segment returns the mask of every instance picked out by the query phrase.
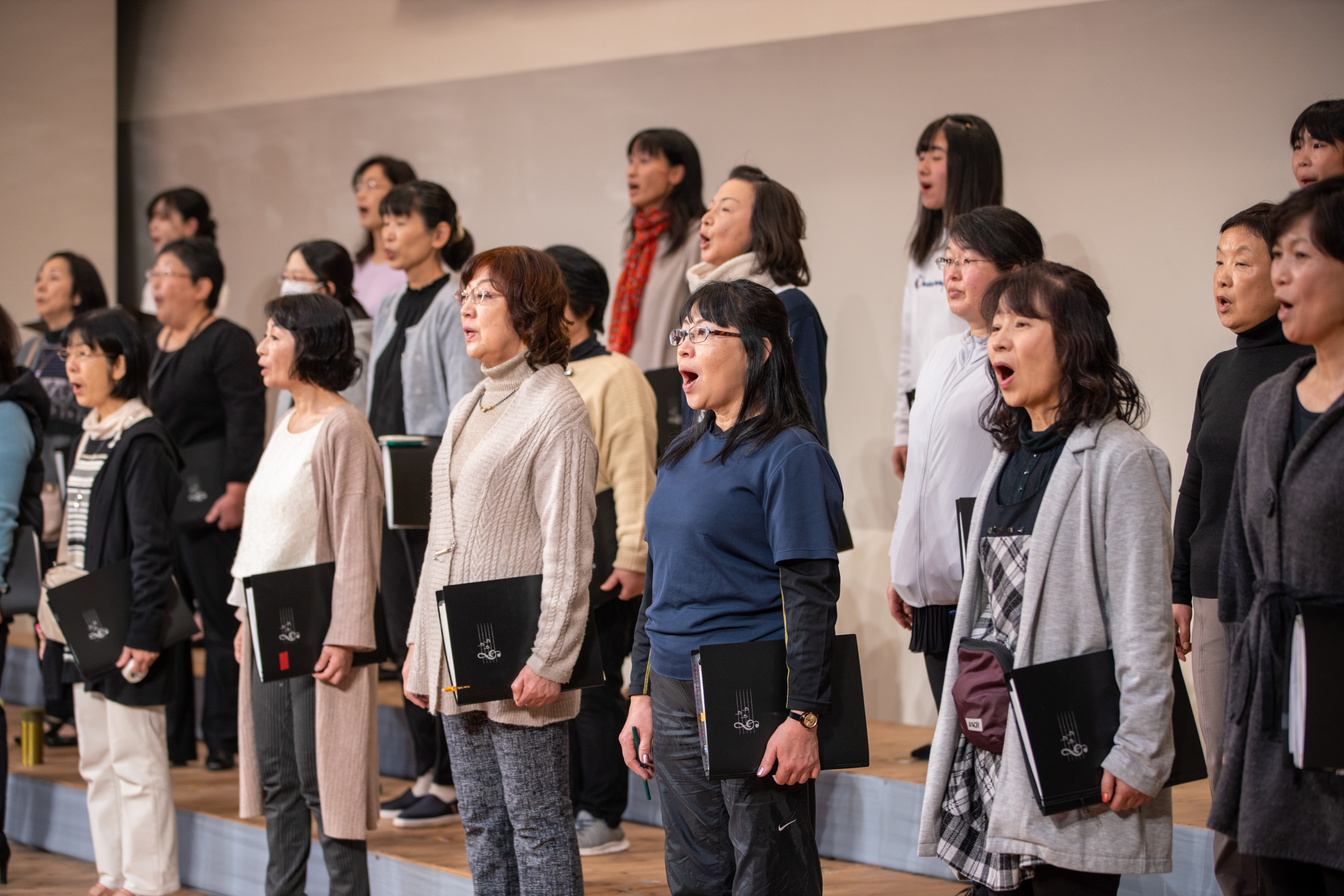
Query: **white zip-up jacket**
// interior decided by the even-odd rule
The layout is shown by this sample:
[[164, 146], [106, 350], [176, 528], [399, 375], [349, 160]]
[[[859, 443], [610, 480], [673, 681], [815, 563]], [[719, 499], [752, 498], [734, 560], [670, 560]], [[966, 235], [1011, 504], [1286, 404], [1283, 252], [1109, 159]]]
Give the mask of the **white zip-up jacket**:
[[986, 370], [986, 340], [973, 337], [969, 331], [941, 339], [930, 353], [916, 385], [917, 399], [909, 420], [909, 458], [890, 550], [891, 582], [902, 599], [911, 606], [956, 605], [961, 588], [963, 575], [956, 500], [976, 495], [993, 454], [993, 439], [979, 424], [980, 411], [996, 389]]
[[952, 314], [948, 306], [942, 272], [934, 260], [946, 251], [947, 238], [945, 234], [940, 243], [921, 264], [909, 260], [904, 292], [901, 319], [900, 354], [897, 383], [896, 409], [894, 415], [895, 445], [909, 445], [909, 406], [907, 394], [913, 388], [916, 392], [916, 404], [919, 398], [918, 382], [932, 350], [946, 336], [968, 332], [967, 324]]

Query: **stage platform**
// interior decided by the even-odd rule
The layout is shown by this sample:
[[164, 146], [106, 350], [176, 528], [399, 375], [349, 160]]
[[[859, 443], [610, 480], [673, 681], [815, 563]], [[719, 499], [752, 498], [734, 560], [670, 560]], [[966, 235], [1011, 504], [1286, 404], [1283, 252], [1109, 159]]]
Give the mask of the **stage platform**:
[[[909, 758], [910, 750], [930, 740], [933, 729], [874, 722], [869, 725], [871, 767], [849, 772], [824, 772], [818, 783], [818, 837], [827, 894], [904, 893], [916, 896], [957, 893], [961, 889], [942, 862], [914, 855], [926, 764]], [[178, 815], [183, 884], [210, 894], [254, 894], [262, 888], [266, 851], [262, 824], [237, 819], [237, 772], [210, 773], [194, 765], [171, 772]], [[10, 712], [10, 783], [6, 830], [12, 840], [87, 861], [93, 857], [75, 749], [49, 750], [46, 765], [22, 768], [13, 739], [18, 730], [18, 712]], [[370, 871], [374, 892], [397, 892], [411, 886], [426, 894], [471, 893], [460, 824], [418, 831], [397, 830], [386, 820], [370, 836]], [[1218, 896], [1212, 873], [1212, 834], [1202, 826], [1210, 804], [1204, 781], [1175, 788], [1174, 871], [1168, 875], [1126, 877], [1119, 892], [1128, 896]], [[646, 800], [638, 779], [631, 775], [626, 830], [633, 847], [626, 853], [584, 859], [585, 885], [589, 894], [666, 892], [656, 787], [653, 801]], [[379, 735], [384, 797], [394, 796], [406, 786], [410, 753], [396, 682], [380, 684]], [[12, 641], [5, 666], [3, 696], [10, 708], [39, 702], [40, 692], [34, 653], [21, 635]], [[310, 893], [326, 892], [326, 877], [318, 847], [309, 861]]]

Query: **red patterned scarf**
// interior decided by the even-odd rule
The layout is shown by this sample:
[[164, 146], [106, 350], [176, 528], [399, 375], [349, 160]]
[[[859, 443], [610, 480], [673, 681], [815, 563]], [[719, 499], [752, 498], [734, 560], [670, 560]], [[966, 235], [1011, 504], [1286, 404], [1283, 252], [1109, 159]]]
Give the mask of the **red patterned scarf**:
[[668, 214], [656, 207], [638, 210], [633, 218], [634, 237], [627, 249], [623, 270], [617, 284], [608, 337], [608, 350], [627, 355], [632, 345], [641, 302], [655, 255], [659, 237], [667, 230], [670, 220]]

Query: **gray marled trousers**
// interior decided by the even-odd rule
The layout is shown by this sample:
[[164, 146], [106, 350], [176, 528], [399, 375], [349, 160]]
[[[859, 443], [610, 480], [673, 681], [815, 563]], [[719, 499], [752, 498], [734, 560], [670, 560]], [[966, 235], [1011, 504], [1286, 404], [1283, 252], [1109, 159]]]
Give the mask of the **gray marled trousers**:
[[582, 896], [583, 880], [569, 790], [568, 726], [564, 721], [537, 727], [515, 726], [492, 722], [480, 711], [442, 717], [454, 775], [475, 893], [491, 896]]

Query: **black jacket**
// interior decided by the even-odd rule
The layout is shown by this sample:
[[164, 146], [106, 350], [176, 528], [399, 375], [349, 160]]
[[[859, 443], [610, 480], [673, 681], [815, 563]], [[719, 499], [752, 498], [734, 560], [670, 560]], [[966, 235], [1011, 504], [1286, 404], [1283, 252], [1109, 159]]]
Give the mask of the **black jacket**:
[[35, 449], [27, 469], [19, 507], [18, 524], [31, 526], [41, 533], [43, 518], [41, 494], [44, 477], [42, 455], [43, 435], [49, 419], [50, 401], [45, 391], [29, 369], [22, 369], [19, 377], [9, 384], [0, 387], [0, 401], [12, 401], [24, 411], [32, 430], [35, 440]]
[[[166, 429], [158, 419], [150, 416], [127, 429], [112, 450], [92, 487], [85, 553], [85, 568], [91, 572], [129, 557], [131, 566], [132, 592], [131, 620], [126, 643], [130, 648], [162, 652], [161, 640], [172, 573], [172, 540], [171, 517], [180, 482], [180, 458]], [[152, 665], [146, 678], [138, 684], [129, 684], [117, 670], [88, 684], [88, 689], [102, 692], [109, 699], [127, 706], [165, 705], [170, 695], [169, 665], [161, 658]]]

